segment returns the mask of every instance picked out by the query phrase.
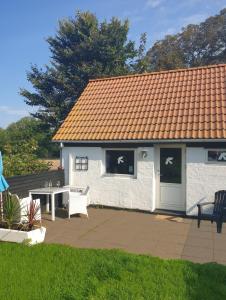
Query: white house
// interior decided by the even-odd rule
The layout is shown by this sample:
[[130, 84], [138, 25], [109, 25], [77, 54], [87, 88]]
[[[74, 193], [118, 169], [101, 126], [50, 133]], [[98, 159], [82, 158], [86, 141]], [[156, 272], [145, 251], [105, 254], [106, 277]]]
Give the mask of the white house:
[[143, 210], [147, 211], [166, 210], [184, 212], [189, 215], [193, 215], [197, 213], [196, 205], [200, 202], [213, 200], [216, 190], [226, 189], [226, 65], [215, 65], [203, 67], [159, 72], [91, 80], [52, 140], [62, 143], [62, 162], [65, 172], [66, 183], [82, 187], [89, 186], [91, 204], [99, 204], [108, 206]]

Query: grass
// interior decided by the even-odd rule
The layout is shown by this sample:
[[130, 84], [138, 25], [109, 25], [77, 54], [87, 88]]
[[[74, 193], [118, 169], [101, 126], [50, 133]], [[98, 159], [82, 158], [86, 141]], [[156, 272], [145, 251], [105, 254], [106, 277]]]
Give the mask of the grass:
[[167, 300], [206, 299], [226, 299], [226, 267], [218, 264], [194, 264], [188, 261], [176, 260], [163, 260], [158, 258], [131, 254], [116, 250], [99, 250], [77, 249], [61, 245], [41, 245], [30, 247], [23, 245], [0, 243], [0, 299], [8, 300], [65, 299], [69, 300], [76, 299], [108, 300], [115, 299], [131, 300], [150, 299]]

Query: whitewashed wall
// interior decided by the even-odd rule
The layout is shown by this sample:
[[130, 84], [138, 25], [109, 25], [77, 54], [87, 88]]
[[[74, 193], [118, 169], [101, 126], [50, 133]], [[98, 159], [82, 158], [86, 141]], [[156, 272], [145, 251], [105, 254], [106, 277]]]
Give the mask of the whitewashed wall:
[[[134, 178], [118, 175], [114, 176], [105, 175], [105, 155], [104, 150], [100, 147], [65, 147], [62, 151], [63, 162], [65, 171], [65, 180], [67, 184], [84, 187], [88, 185], [90, 186], [90, 196], [91, 204], [99, 204], [109, 206], [145, 210], [150, 211], [154, 210], [155, 189], [154, 170], [154, 152], [153, 148], [140, 148], [136, 149], [137, 165], [137, 176]], [[74, 164], [74, 159], [76, 155], [79, 156], [88, 156], [88, 165], [89, 163], [88, 171], [75, 171]], [[141, 157], [141, 150], [147, 150], [148, 154], [146, 158]], [[70, 165], [72, 166], [70, 171]]]
[[[65, 147], [62, 151], [63, 162], [65, 171], [65, 180], [67, 184], [84, 187], [90, 185], [90, 194], [91, 204], [99, 204], [108, 206], [154, 211], [156, 202], [155, 195], [154, 156], [154, 151], [152, 147], [144, 148], [139, 148], [136, 150], [137, 158], [137, 174], [136, 178], [121, 176], [107, 176], [104, 174], [105, 170], [105, 160], [104, 149], [97, 147]], [[197, 204], [200, 202], [213, 201], [215, 192], [221, 189], [226, 189], [226, 165], [209, 163], [206, 162], [206, 149], [203, 148], [189, 147], [186, 150], [186, 213], [189, 215], [197, 215]], [[76, 172], [74, 168], [74, 158], [76, 155], [81, 156], [88, 156], [89, 162], [89, 169], [85, 172]], [[147, 150], [148, 154], [147, 158], [141, 158], [141, 150]], [[70, 156], [72, 169], [70, 170], [69, 164]], [[209, 210], [210, 206], [205, 208]]]
[[[212, 201], [214, 200], [214, 193], [219, 190], [224, 189], [226, 190], [226, 165], [221, 163], [206, 163], [206, 149], [202, 148], [196, 148], [188, 147], [186, 153], [187, 166], [186, 173], [186, 178], [187, 182], [186, 189], [187, 207], [186, 211], [188, 215], [192, 215], [197, 214], [197, 205], [199, 202]], [[210, 207], [206, 207], [206, 209], [210, 210]]]

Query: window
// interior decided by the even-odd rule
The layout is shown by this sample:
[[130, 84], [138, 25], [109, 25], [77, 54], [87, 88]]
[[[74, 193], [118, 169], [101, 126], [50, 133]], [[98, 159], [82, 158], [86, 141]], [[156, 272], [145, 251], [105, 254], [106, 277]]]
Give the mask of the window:
[[208, 150], [207, 153], [207, 158], [208, 162], [226, 162], [226, 150]]
[[76, 156], [75, 159], [75, 170], [78, 171], [87, 171], [88, 169], [88, 157], [80, 157]]
[[133, 175], [135, 174], [134, 167], [134, 150], [106, 150], [106, 173], [111, 174], [122, 174]]
[[180, 184], [182, 180], [182, 153], [181, 148], [160, 148], [160, 182], [167, 183], [176, 183]]

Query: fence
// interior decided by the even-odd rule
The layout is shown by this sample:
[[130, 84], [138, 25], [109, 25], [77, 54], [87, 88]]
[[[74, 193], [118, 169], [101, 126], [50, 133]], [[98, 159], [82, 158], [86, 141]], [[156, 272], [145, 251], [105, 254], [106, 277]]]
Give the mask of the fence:
[[44, 187], [46, 181], [52, 181], [53, 186], [56, 186], [57, 181], [60, 181], [61, 185], [64, 185], [64, 171], [62, 170], [52, 170], [54, 171], [42, 172], [43, 173], [24, 175], [11, 177], [6, 179], [9, 185], [9, 189], [11, 193], [15, 193], [20, 197], [27, 197], [28, 195], [28, 191], [32, 189], [41, 188], [39, 187]]

